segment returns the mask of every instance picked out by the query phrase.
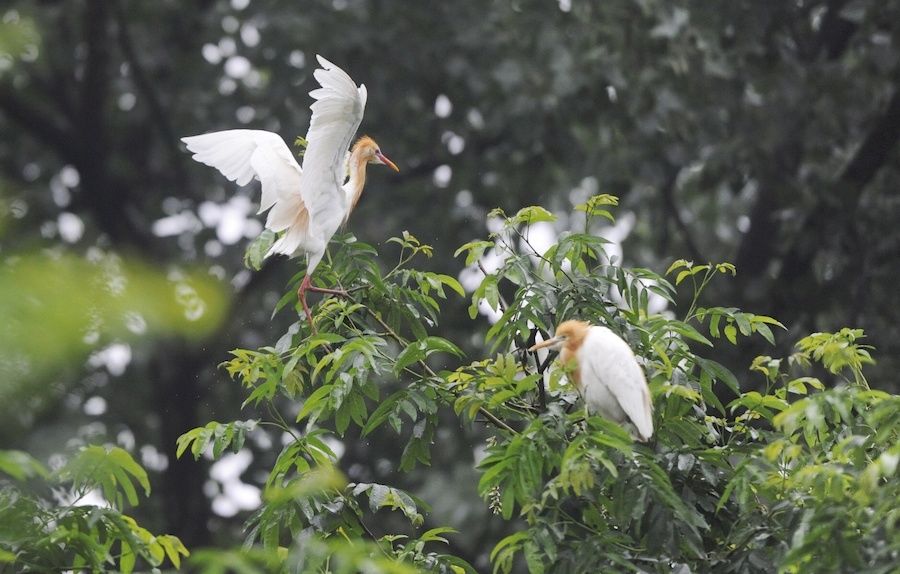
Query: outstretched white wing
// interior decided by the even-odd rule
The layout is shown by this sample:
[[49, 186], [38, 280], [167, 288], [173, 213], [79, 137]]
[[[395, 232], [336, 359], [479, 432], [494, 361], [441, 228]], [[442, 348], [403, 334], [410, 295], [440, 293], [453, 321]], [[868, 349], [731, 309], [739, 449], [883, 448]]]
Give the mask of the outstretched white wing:
[[254, 178], [261, 182], [262, 192], [259, 213], [265, 211], [280, 201], [294, 195], [299, 196], [302, 171], [284, 140], [278, 134], [260, 130], [235, 129], [181, 138], [193, 155], [193, 159], [219, 170], [225, 177], [241, 186], [248, 184]]
[[271, 208], [266, 221], [266, 227], [277, 232], [286, 231], [272, 246], [266, 256], [278, 253], [294, 256], [307, 244], [309, 229], [309, 217], [300, 193], [302, 171], [284, 140], [275, 133], [258, 130], [236, 129], [182, 138], [196, 160], [219, 170], [224, 176], [240, 185], [245, 185], [255, 178], [261, 182], [262, 193], [259, 213]]
[[357, 86], [345, 72], [320, 56], [316, 56], [322, 68], [315, 70], [314, 75], [321, 86], [309, 93], [316, 100], [311, 106], [312, 113], [302, 168], [298, 165], [286, 143], [276, 134], [264, 131], [238, 129], [182, 138], [195, 160], [218, 169], [226, 178], [246, 186], [254, 177], [262, 183], [261, 212], [271, 208], [265, 226], [277, 232], [286, 231], [266, 254], [281, 253], [293, 255], [305, 250], [309, 255], [308, 272], [312, 272], [324, 253], [327, 243], [346, 217], [351, 207], [342, 186], [347, 174], [347, 151], [362, 119], [367, 95], [364, 85]]
[[347, 151], [362, 119], [367, 96], [365, 86], [357, 86], [347, 73], [321, 56], [316, 56], [322, 68], [315, 70], [314, 75], [321, 87], [310, 92], [310, 96], [317, 100], [311, 105], [312, 115], [307, 136], [308, 146], [303, 157], [303, 172], [300, 189], [303, 200], [309, 212], [312, 236], [321, 234], [325, 245], [343, 221], [350, 207], [342, 187], [346, 174], [345, 160]]
[[652, 406], [649, 391], [644, 374], [633, 352], [626, 342], [606, 327], [592, 326], [589, 331], [579, 352], [581, 363], [581, 383], [584, 390], [586, 402], [590, 404], [591, 400], [606, 401], [611, 394], [618, 406], [610, 405], [604, 410], [615, 411], [621, 409], [645, 441], [653, 435]]

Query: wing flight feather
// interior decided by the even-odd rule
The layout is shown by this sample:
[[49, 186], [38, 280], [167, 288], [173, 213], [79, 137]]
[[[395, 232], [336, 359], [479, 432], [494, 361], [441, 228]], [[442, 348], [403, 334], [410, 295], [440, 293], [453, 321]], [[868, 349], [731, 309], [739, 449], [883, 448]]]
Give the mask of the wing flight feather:
[[345, 71], [318, 55], [318, 61], [322, 68], [315, 70], [314, 76], [321, 86], [309, 93], [316, 101], [311, 105], [312, 115], [306, 139], [309, 143], [303, 158], [303, 174], [300, 188], [303, 200], [309, 211], [311, 225], [326, 232], [334, 233], [344, 218], [349, 208], [342, 186], [346, 174], [345, 161], [346, 153], [362, 119], [366, 100], [365, 86], [357, 86]]
[[241, 186], [248, 184], [254, 178], [261, 182], [262, 192], [259, 211], [260, 213], [272, 207], [277, 202], [299, 194], [302, 170], [284, 140], [275, 133], [259, 130], [235, 129], [181, 138], [193, 154], [193, 159], [219, 170], [225, 177]]
[[317, 56], [321, 68], [314, 71], [314, 77], [321, 86], [311, 91], [310, 96], [315, 100], [311, 106], [312, 116], [306, 138], [308, 142], [301, 169], [283, 138], [273, 133], [259, 130], [235, 129], [182, 138], [196, 160], [219, 170], [225, 177], [241, 186], [248, 184], [254, 178], [261, 182], [262, 192], [259, 213], [270, 209], [265, 227], [277, 232], [285, 232], [266, 254], [279, 253], [294, 255], [302, 249], [309, 254], [309, 273], [316, 266], [328, 241], [346, 217], [351, 206], [342, 185], [347, 176], [348, 149], [362, 119], [367, 97], [365, 86], [357, 86], [347, 73], [324, 58]]

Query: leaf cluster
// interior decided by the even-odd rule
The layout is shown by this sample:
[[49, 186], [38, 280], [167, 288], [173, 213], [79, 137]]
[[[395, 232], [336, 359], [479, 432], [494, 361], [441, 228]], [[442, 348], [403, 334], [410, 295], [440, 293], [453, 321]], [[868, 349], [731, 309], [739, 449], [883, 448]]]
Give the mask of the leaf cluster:
[[[329, 572], [474, 571], [463, 559], [439, 551], [447, 527], [419, 532], [430, 509], [424, 500], [389, 484], [347, 482], [333, 442], [389, 432], [405, 444], [396, 466], [401, 471], [428, 464], [440, 413], [452, 410], [464, 424], [484, 425], [486, 436], [477, 489], [497, 518], [508, 523], [512, 533], [497, 541], [490, 556], [495, 572], [509, 573], [523, 563], [532, 572], [712, 570], [726, 572], [888, 571], [898, 558], [900, 541], [895, 533], [899, 428], [896, 397], [869, 389], [862, 370], [872, 359], [861, 330], [848, 329], [805, 337], [788, 358], [758, 357], [740, 378], [717, 358], [718, 343], [742, 344], [741, 336], [772, 344], [783, 325], [774, 318], [731, 307], [701, 305], [707, 285], [737, 273], [732, 264], [676, 261], [662, 276], [649, 269], [623, 267], [606, 252], [607, 240], [587, 233], [564, 233], [542, 253], [528, 240], [532, 225], [552, 223], [556, 215], [535, 205], [510, 216], [495, 209], [500, 225], [488, 238], [469, 242], [456, 252], [482, 276], [469, 295], [472, 317], [490, 307], [496, 319], [485, 334], [486, 355], [467, 361], [459, 345], [434, 333], [447, 292], [465, 293], [456, 279], [409, 266], [433, 251], [407, 232], [388, 242], [401, 248], [394, 267], [383, 269], [373, 248], [348, 235], [338, 237], [317, 281], [347, 291], [347, 297], [327, 296], [315, 306], [316, 333], [300, 319], [272, 346], [236, 350], [224, 367], [249, 393], [245, 406], [265, 408], [267, 415], [250, 422], [213, 423], [186, 433], [179, 442], [179, 453], [221, 455], [228, 446], [236, 448], [254, 425], [272, 425], [289, 437], [265, 482], [264, 505], [248, 520], [246, 546], [239, 552], [199, 555], [196, 564], [209, 573], [226, 570]], [[651, 388], [656, 433], [648, 444], [636, 444], [625, 428], [583, 410], [566, 368], [555, 364], [554, 357], [526, 351], [562, 321], [572, 317], [607, 326], [628, 342], [639, 358]], [[404, 517], [409, 531], [376, 534], [372, 527], [383, 512]], [[599, 195], [576, 209], [610, 219], [614, 198]], [[289, 290], [276, 309], [297, 308]], [[483, 263], [488, 256], [501, 264], [490, 270]], [[817, 378], [819, 364], [833, 379]], [[686, 311], [679, 311], [678, 300], [690, 301]]]
[[[151, 493], [147, 473], [123, 448], [96, 446], [79, 448], [60, 468], [52, 472], [42, 463], [22, 451], [0, 451], [0, 571], [6, 571], [5, 564], [15, 571], [49, 571], [78, 570], [133, 572], [139, 563], [156, 568], [168, 561], [176, 569], [189, 552], [178, 538], [169, 534], [154, 535], [125, 513], [125, 507], [138, 505], [139, 488], [146, 497]], [[90, 493], [99, 493], [108, 504], [101, 506], [83, 504], [82, 500]]]

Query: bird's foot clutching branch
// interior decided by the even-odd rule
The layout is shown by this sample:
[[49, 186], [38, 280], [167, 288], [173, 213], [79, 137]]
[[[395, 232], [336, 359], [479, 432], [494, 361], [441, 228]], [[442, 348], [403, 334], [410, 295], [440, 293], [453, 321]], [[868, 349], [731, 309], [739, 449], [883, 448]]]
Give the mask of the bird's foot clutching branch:
[[298, 298], [302, 305], [304, 312], [312, 330], [313, 334], [317, 334], [312, 315], [311, 310], [306, 300], [306, 294], [308, 291], [318, 293], [328, 294], [343, 297], [349, 297], [350, 295], [348, 291], [340, 289], [333, 289], [316, 287], [311, 284], [311, 276], [307, 274], [302, 281], [297, 292]]
[[306, 292], [310, 286], [310, 276], [306, 275], [301, 283], [297, 293], [299, 301], [301, 302], [303, 309], [313, 334], [317, 334], [317, 331], [315, 327], [311, 311], [306, 300]]

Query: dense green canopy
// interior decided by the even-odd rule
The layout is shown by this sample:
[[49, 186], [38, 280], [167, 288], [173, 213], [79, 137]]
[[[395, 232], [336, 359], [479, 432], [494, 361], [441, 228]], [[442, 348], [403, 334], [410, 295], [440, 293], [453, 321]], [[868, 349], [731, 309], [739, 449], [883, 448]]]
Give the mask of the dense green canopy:
[[[246, 511], [226, 501], [225, 480], [210, 476], [208, 462], [175, 458], [177, 437], [208, 422], [249, 419], [239, 387], [218, 367], [230, 349], [273, 345], [298, 318], [290, 308], [271, 314], [302, 262], [279, 258], [252, 272], [243, 265], [245, 247], [259, 232], [256, 185], [239, 190], [210, 169], [191, 162], [178, 137], [234, 127], [276, 130], [290, 143], [307, 131], [315, 54], [326, 56], [368, 87], [369, 99], [361, 131], [375, 137], [402, 172], [372, 171], [364, 198], [347, 226], [360, 240], [379, 247], [382, 268], [391, 269], [398, 246], [384, 242], [406, 230], [435, 249], [427, 270], [465, 279], [464, 262], [452, 255], [459, 245], [497, 230], [496, 206], [513, 215], [523, 206], [541, 204], [559, 217], [545, 228], [556, 234], [585, 227], [585, 217], [572, 208], [601, 193], [619, 197], [615, 224], [598, 217], [588, 231], [614, 240], [618, 262], [663, 274], [674, 259], [732, 263], [738, 275], [709, 285], [704, 304], [732, 306], [777, 319], [787, 327], [770, 347], [762, 338], [737, 346], [717, 341], [717, 359], [737, 374], [746, 390], [761, 383], [747, 369], [755, 355], [785, 356], [803, 335], [846, 327], [863, 328], [878, 360], [866, 372], [871, 387], [896, 393], [900, 353], [900, 230], [900, 30], [900, 3], [875, 0], [736, 0], [725, 2], [641, 0], [520, 0], [417, 2], [397, 0], [130, 2], [122, 0], [10, 0], [0, 10], [0, 284], [0, 448], [25, 450], [43, 461], [83, 444], [117, 443], [147, 467], [154, 495], [133, 513], [146, 528], [178, 535], [189, 548], [237, 542]], [[446, 413], [437, 425], [433, 469], [396, 470], [404, 447], [388, 435], [345, 441], [340, 467], [353, 481], [397, 484], [431, 502], [435, 524], [456, 526], [452, 551], [482, 568], [494, 543], [512, 527], [494, 519], [477, 494], [473, 449], [483, 449], [483, 432]], [[486, 357], [487, 318], [468, 319], [467, 302], [455, 296], [442, 301], [440, 336], [458, 343], [471, 359]], [[241, 484], [261, 486], [284, 437], [275, 432], [251, 442]], [[500, 282], [499, 295], [512, 300], [515, 287]], [[688, 309], [691, 293], [680, 290], [677, 303]]]

